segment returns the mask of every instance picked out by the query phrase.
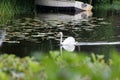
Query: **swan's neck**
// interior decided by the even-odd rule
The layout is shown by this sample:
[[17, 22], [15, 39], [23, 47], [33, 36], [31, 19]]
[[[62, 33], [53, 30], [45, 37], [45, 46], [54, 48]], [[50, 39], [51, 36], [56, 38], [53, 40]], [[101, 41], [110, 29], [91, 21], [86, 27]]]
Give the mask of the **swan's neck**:
[[60, 44], [62, 44], [63, 36], [63, 34], [60, 34]]

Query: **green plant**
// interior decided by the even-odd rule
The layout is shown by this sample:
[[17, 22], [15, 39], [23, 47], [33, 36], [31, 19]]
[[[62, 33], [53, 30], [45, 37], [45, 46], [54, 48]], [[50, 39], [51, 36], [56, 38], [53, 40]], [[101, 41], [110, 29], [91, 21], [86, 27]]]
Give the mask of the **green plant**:
[[14, 18], [15, 15], [18, 14], [16, 15], [23, 14], [33, 14], [34, 12], [34, 4], [33, 6], [34, 0], [29, 1], [27, 0], [23, 0], [25, 1], [21, 0], [17, 1], [19, 0], [1, 0], [0, 3], [0, 25], [5, 25], [10, 19]]
[[5, 54], [0, 56], [0, 80], [21, 80], [21, 79], [24, 80], [118, 80], [120, 79], [119, 75], [120, 71], [119, 66], [120, 68], [120, 60], [119, 56], [120, 56], [116, 51], [111, 52], [111, 59], [109, 59], [106, 61], [105, 62], [104, 55], [95, 55], [93, 52], [90, 56], [83, 54], [85, 53], [76, 54], [78, 53], [63, 52], [62, 54], [57, 51], [53, 51], [55, 52], [50, 52], [50, 54], [42, 57], [38, 62], [35, 58], [29, 57], [20, 58], [15, 56], [16, 55], [9, 55]]

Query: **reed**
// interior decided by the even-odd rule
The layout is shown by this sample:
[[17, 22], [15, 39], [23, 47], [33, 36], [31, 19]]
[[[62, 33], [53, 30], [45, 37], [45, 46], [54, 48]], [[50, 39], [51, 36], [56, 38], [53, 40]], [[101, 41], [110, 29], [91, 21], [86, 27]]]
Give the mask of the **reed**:
[[2, 25], [6, 23], [8, 19], [9, 19], [14, 16], [14, 9], [13, 5], [10, 4], [12, 3], [3, 1], [0, 3], [0, 17], [1, 15], [0, 22], [1, 26]]
[[30, 14], [34, 12], [34, 0], [1, 0], [0, 3], [0, 18], [1, 16], [0, 21], [0, 26], [2, 24], [3, 25], [4, 24], [10, 19], [14, 17], [14, 15], [19, 14]]

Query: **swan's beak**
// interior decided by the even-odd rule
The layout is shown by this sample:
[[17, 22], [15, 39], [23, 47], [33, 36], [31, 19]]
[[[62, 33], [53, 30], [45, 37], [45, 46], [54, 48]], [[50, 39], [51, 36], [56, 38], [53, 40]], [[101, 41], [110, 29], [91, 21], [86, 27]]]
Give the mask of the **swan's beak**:
[[56, 33], [55, 36], [56, 36], [56, 40], [58, 40], [59, 42], [61, 35], [58, 33]]
[[59, 32], [57, 35], [56, 33], [56, 37], [60, 37], [60, 36]]

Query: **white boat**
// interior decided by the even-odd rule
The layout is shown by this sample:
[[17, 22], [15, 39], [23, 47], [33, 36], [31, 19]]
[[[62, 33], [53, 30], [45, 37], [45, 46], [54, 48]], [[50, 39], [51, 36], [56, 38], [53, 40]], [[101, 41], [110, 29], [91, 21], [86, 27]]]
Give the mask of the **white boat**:
[[35, 1], [36, 5], [38, 5], [40, 10], [44, 10], [45, 11], [50, 10], [54, 10], [59, 11], [57, 10], [64, 11], [79, 11], [77, 12], [82, 11], [88, 11], [92, 10], [92, 6], [89, 4], [78, 1], [72, 0], [37, 0]]

